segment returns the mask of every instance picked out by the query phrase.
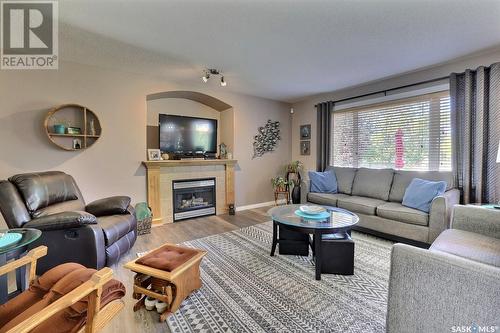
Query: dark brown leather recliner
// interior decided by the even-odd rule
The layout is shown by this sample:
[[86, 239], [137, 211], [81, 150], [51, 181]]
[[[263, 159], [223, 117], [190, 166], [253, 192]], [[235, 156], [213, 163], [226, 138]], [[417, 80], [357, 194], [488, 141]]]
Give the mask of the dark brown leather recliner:
[[137, 235], [137, 224], [133, 208], [130, 205], [130, 197], [118, 196], [98, 200], [86, 205], [79, 189], [72, 176], [58, 171], [45, 172], [14, 175], [7, 180], [0, 181], [0, 210], [9, 228], [27, 227], [42, 230], [42, 236], [36, 241], [30, 244], [29, 248], [35, 248], [40, 245], [46, 245], [49, 249], [48, 255], [40, 259], [37, 268], [37, 273], [40, 274], [62, 263], [75, 262], [90, 268], [100, 269], [113, 264], [134, 245]]

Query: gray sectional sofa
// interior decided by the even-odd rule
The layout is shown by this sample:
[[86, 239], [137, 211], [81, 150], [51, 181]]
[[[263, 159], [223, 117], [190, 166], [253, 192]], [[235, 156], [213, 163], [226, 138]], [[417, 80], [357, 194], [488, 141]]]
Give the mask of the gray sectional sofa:
[[[333, 206], [346, 209], [355, 213], [360, 217], [360, 221], [355, 229], [380, 235], [392, 236], [397, 239], [405, 239], [427, 244], [431, 244], [441, 232], [448, 228], [450, 219], [451, 207], [459, 203], [460, 193], [455, 187], [454, 178], [451, 172], [428, 171], [430, 172], [402, 171], [390, 169], [380, 169], [329, 167], [333, 169], [336, 175], [338, 186], [338, 194], [314, 193], [307, 193], [307, 201], [316, 204]], [[446, 181], [447, 187], [445, 194], [433, 200], [429, 214], [418, 210], [406, 207], [401, 204], [406, 189], [414, 177], [435, 181]]]

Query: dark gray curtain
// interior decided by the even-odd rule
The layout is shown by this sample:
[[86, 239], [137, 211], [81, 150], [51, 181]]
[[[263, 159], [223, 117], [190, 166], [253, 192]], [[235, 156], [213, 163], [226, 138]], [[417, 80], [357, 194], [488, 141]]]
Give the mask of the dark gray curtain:
[[450, 79], [452, 142], [453, 159], [452, 165], [458, 187], [462, 190], [463, 203], [495, 203], [500, 199], [498, 187], [498, 173], [496, 160], [500, 135], [500, 63], [496, 63], [488, 67], [480, 67], [475, 70], [467, 70], [463, 73], [452, 73]]
[[316, 104], [317, 112], [317, 132], [318, 137], [317, 142], [317, 171], [324, 171], [329, 164], [330, 156], [330, 137], [331, 115], [333, 108], [334, 103], [330, 101]]

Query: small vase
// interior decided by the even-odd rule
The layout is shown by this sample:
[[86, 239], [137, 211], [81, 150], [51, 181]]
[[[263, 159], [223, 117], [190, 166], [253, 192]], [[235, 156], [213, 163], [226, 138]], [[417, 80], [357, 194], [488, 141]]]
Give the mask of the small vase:
[[54, 133], [59, 134], [65, 134], [65, 125], [59, 124], [55, 124], [53, 125]]
[[301, 186], [299, 185], [295, 185], [292, 190], [292, 194], [291, 195], [292, 199], [292, 203], [295, 204], [300, 204], [301, 198]]
[[90, 119], [89, 124], [89, 129], [88, 134], [92, 136], [95, 136], [96, 135], [96, 131], [94, 121], [94, 119]]

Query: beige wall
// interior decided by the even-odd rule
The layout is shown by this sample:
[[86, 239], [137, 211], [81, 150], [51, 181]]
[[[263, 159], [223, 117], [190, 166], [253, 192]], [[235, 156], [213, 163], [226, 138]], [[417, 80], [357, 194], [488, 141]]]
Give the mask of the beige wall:
[[[316, 170], [317, 146], [317, 114], [314, 105], [320, 102], [331, 100], [335, 100], [358, 96], [360, 95], [410, 84], [441, 77], [446, 76], [453, 72], [462, 72], [468, 68], [475, 68], [482, 65], [487, 66], [495, 62], [500, 61], [500, 48], [479, 54], [422, 70], [400, 75], [390, 78], [358, 86], [313, 96], [302, 101], [293, 104], [294, 112], [292, 119], [292, 140], [291, 144], [292, 150], [292, 160], [301, 160], [304, 164], [304, 170]], [[299, 148], [299, 127], [304, 124], [311, 124], [312, 131], [311, 148], [311, 155], [307, 156], [301, 156]]]
[[[90, 201], [107, 196], [121, 194], [131, 195], [134, 202], [146, 200], [145, 172], [140, 162], [146, 158], [146, 95], [153, 93], [172, 90], [189, 90], [189, 87], [178, 86], [164, 81], [125, 72], [61, 61], [59, 70], [47, 71], [0, 71], [0, 180], [17, 173], [50, 170], [61, 170], [73, 175], [80, 186], [86, 200]], [[236, 206], [253, 204], [272, 200], [272, 191], [269, 180], [290, 158], [289, 133], [289, 104], [238, 94], [234, 94], [218, 89], [202, 91], [234, 106], [235, 138], [234, 157], [239, 160], [236, 176]], [[65, 103], [77, 103], [87, 106], [99, 115], [103, 129], [102, 138], [86, 151], [72, 152], [63, 151], [50, 144], [42, 129], [42, 125], [45, 114], [51, 107]], [[282, 140], [277, 151], [255, 160], [251, 160], [253, 137], [256, 131], [267, 119], [280, 120], [282, 124]]]
[[[283, 172], [284, 165], [290, 161], [291, 156], [290, 151], [290, 122], [289, 105], [281, 103], [279, 108], [273, 103], [267, 100], [259, 99], [254, 99], [242, 104], [240, 108], [235, 108], [234, 118], [235, 130], [234, 147], [234, 158], [238, 159], [238, 165], [236, 171], [236, 182], [237, 196], [236, 201], [238, 206], [266, 202], [274, 200], [272, 193], [271, 178]], [[253, 151], [253, 138], [257, 133], [258, 127], [264, 125], [268, 119], [276, 121], [280, 121], [281, 140], [275, 152], [265, 154], [261, 157], [252, 159]], [[235, 104], [228, 101], [231, 106]]]
[[235, 126], [234, 121], [234, 110], [231, 108], [220, 112], [220, 123], [219, 125], [222, 130], [220, 133], [220, 143], [225, 143], [229, 152], [234, 152], [234, 130]]

